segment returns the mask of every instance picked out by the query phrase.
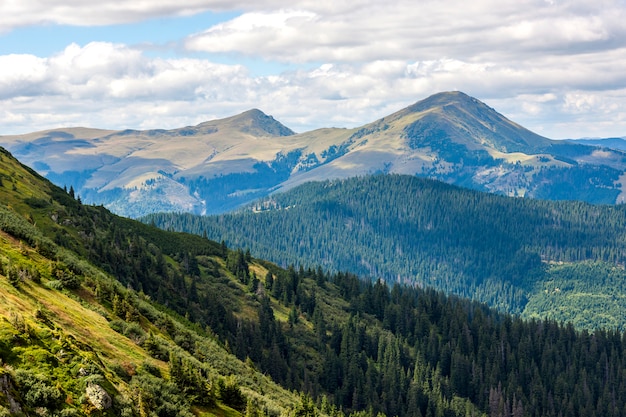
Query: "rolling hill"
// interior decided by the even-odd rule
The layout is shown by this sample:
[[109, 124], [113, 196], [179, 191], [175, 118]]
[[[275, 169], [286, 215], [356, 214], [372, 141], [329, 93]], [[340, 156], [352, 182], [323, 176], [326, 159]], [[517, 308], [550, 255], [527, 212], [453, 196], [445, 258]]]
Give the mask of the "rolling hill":
[[423, 176], [470, 188], [506, 195], [561, 200], [565, 199], [611, 204], [623, 201], [622, 184], [626, 167], [626, 155], [622, 151], [544, 138], [514, 123], [480, 101], [460, 92], [447, 92], [433, 95], [393, 114], [355, 129], [328, 128], [297, 134], [260, 110], [251, 110], [236, 116], [173, 130], [126, 131], [109, 131], [79, 128], [67, 128], [15, 136], [0, 136], [0, 143], [20, 159], [60, 186], [72, 187], [86, 203], [104, 205], [118, 214], [131, 217], [162, 211], [180, 211], [201, 214], [222, 213], [278, 190], [285, 190], [308, 181], [344, 178], [381, 172]]
[[481, 301], [505, 311], [530, 317], [549, 317], [574, 323], [580, 328], [610, 327], [626, 330], [626, 244], [626, 208], [622, 205], [598, 206], [580, 202], [539, 200], [507, 197], [465, 189], [432, 180], [393, 174], [309, 183], [261, 200], [237, 212], [211, 216], [197, 216], [189, 214], [154, 214], [143, 219], [162, 228], [201, 234], [213, 239], [223, 239], [231, 246], [248, 248], [256, 255], [281, 264], [319, 265], [331, 271], [350, 271], [375, 280], [429, 287]]

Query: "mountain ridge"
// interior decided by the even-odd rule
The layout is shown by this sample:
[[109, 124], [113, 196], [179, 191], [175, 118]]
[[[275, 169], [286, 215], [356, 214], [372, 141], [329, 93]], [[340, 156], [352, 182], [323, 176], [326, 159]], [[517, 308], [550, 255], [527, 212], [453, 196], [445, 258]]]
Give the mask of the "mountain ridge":
[[[480, 101], [461, 92], [437, 93], [381, 119], [353, 129], [327, 128], [298, 134], [256, 108], [237, 115], [173, 130], [154, 129], [147, 131], [128, 130], [115, 132], [80, 129], [55, 130], [16, 136], [0, 136], [0, 143], [20, 158], [59, 185], [72, 186], [86, 202], [104, 205], [125, 216], [136, 217], [159, 211], [186, 211], [202, 214], [220, 213], [233, 209], [277, 190], [285, 190], [307, 181], [349, 177], [380, 172], [407, 174], [432, 178], [471, 188], [507, 195], [554, 199], [579, 199], [596, 203], [616, 203], [625, 199], [626, 154], [619, 150], [601, 150], [596, 147], [547, 139], [525, 129]], [[571, 178], [579, 178], [580, 187], [571, 187]]]
[[626, 310], [626, 280], [625, 209], [623, 205], [607, 206], [569, 201], [549, 201], [513, 198], [481, 192], [413, 176], [390, 174], [311, 182], [265, 198], [235, 212], [210, 216], [171, 213], [153, 214], [142, 220], [165, 229], [188, 232], [224, 240], [228, 245], [248, 248], [256, 255], [284, 265], [320, 266], [333, 272], [350, 271], [371, 279], [422, 287], [432, 287], [464, 297], [472, 298], [509, 313], [522, 314], [527, 317], [556, 317], [590, 330], [601, 324], [626, 330], [621, 318]]

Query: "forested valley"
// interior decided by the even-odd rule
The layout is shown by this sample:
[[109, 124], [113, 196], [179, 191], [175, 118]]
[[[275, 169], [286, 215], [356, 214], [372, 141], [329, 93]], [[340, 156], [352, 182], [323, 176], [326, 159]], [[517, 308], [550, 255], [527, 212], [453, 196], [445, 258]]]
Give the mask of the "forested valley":
[[[0, 361], [0, 414], [19, 402], [22, 415], [188, 416], [193, 415], [331, 417], [406, 416], [621, 416], [626, 410], [626, 336], [616, 329], [583, 330], [548, 319], [527, 320], [497, 311], [482, 304], [432, 289], [360, 278], [357, 274], [296, 265], [281, 266], [252, 255], [251, 251], [188, 234], [169, 232], [113, 215], [104, 208], [83, 205], [77, 197], [48, 183], [4, 153], [0, 157], [1, 193], [4, 204], [0, 206]], [[95, 401], [106, 393], [111, 401]]]
[[229, 246], [248, 248], [254, 255], [284, 265], [320, 266], [331, 272], [350, 271], [366, 278], [423, 287], [433, 287], [448, 293], [479, 300], [506, 312], [533, 317], [549, 317], [575, 323], [577, 327], [591, 329], [602, 327], [625, 329], [623, 320], [626, 310], [626, 292], [624, 266], [626, 258], [626, 207], [608, 206], [569, 201], [547, 201], [499, 196], [460, 188], [431, 180], [399, 175], [375, 175], [344, 180], [309, 183], [283, 193], [278, 193], [233, 213], [206, 217], [187, 214], [158, 214], [145, 217], [144, 221], [168, 230], [186, 231], [214, 239], [224, 239]]

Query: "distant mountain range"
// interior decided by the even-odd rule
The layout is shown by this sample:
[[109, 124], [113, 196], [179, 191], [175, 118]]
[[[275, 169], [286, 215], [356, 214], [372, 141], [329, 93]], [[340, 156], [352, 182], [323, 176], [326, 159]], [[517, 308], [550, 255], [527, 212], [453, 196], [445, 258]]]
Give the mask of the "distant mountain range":
[[623, 186], [626, 168], [626, 154], [620, 150], [577, 142], [550, 140], [521, 127], [478, 100], [460, 92], [445, 92], [434, 95], [386, 117], [354, 129], [328, 128], [297, 134], [260, 110], [251, 110], [236, 116], [172, 130], [114, 131], [79, 128], [58, 129], [15, 136], [0, 136], [0, 143], [17, 157], [60, 186], [72, 187], [86, 203], [102, 204], [118, 214], [134, 217], [161, 211], [178, 211], [206, 214], [225, 212], [278, 190], [285, 190], [308, 181], [350, 177], [381, 172], [423, 176], [470, 188], [512, 196], [524, 196], [545, 199], [574, 199], [597, 203], [615, 203], [624, 201]]
[[622, 137], [620, 138], [607, 138], [585, 139], [573, 139], [569, 142], [580, 144], [613, 149], [621, 150], [626, 151], [626, 137]]

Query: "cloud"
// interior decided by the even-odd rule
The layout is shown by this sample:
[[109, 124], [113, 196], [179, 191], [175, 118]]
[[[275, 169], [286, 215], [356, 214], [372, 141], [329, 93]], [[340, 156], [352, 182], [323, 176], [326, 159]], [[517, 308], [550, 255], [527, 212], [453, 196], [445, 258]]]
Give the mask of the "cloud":
[[[327, 0], [251, 0], [99, 1], [97, 13], [90, 3], [79, 0], [26, 0], [0, 3], [0, 32], [22, 26], [46, 24], [81, 25], [112, 25], [160, 17], [188, 15], [205, 11], [240, 11], [238, 16], [178, 40], [174, 57], [158, 56], [158, 51], [109, 42], [71, 44], [57, 54], [47, 57], [19, 54], [0, 56], [0, 124], [6, 133], [73, 125], [113, 128], [173, 128], [233, 114], [256, 106], [298, 131], [327, 126], [360, 126], [439, 91], [461, 90], [484, 101], [517, 122], [549, 137], [592, 136], [602, 132], [625, 136], [626, 120], [621, 104], [626, 100], [626, 8], [621, 0], [567, 1], [524, 0], [512, 3], [493, 0], [462, 1], [411, 0], [338, 2]], [[250, 66], [259, 61], [282, 69], [260, 76]]]
[[190, 15], [210, 10], [218, 11], [230, 10], [231, 4], [225, 0], [181, 0], [174, 2], [166, 0], [139, 0], [135, 1], [119, 0], [102, 0], [96, 4], [83, 0], [21, 0], [17, 1], [4, 1], [0, 3], [0, 33], [5, 32], [21, 27], [45, 24], [53, 24], [79, 26], [92, 26], [111, 25], [136, 22], [152, 18]]
[[[204, 59], [151, 57], [139, 50], [120, 44], [96, 42], [81, 46], [72, 44], [56, 55], [46, 58], [24, 55], [0, 56], [0, 122], [6, 134], [77, 125], [115, 129], [134, 128], [171, 128], [200, 123], [205, 120], [229, 116], [255, 107], [264, 110], [295, 130], [303, 131], [319, 127], [355, 127], [375, 120], [438, 91], [462, 90], [485, 101], [517, 122], [548, 136], [592, 136], [598, 120], [610, 120], [615, 129], [626, 131], [625, 119], [617, 117], [626, 94], [623, 68], [626, 63], [622, 50], [607, 55], [603, 61], [595, 62], [592, 55], [582, 57], [584, 65], [558, 66], [553, 56], [529, 64], [513, 66], [502, 63], [476, 63], [455, 59], [426, 60], [422, 61], [380, 60], [364, 63], [326, 63], [307, 69], [300, 69], [267, 76], [253, 76], [245, 66], [214, 63]], [[575, 129], [565, 123], [558, 125], [549, 120], [568, 120]], [[605, 87], [605, 92], [592, 91], [596, 83]], [[604, 74], [601, 82], [593, 74]], [[575, 87], [568, 89], [564, 82]]]
[[405, 59], [414, 58], [425, 60], [447, 57], [468, 60], [479, 57], [484, 60], [502, 57], [523, 59], [534, 54], [574, 52], [589, 49], [609, 49], [626, 42], [626, 27], [621, 23], [626, 16], [623, 2], [607, 1], [592, 7], [576, 1], [562, 4], [551, 4], [541, 0], [528, 0], [521, 2], [507, 2], [484, 0], [468, 3], [460, 0], [415, 2], [406, 0], [393, 2], [372, 2], [363, 4], [347, 13], [312, 5], [310, 9], [304, 8], [305, 2], [293, 2], [290, 9], [249, 12], [189, 37], [186, 42], [187, 49], [211, 52], [230, 52], [290, 62], [362, 62], [374, 60]]

